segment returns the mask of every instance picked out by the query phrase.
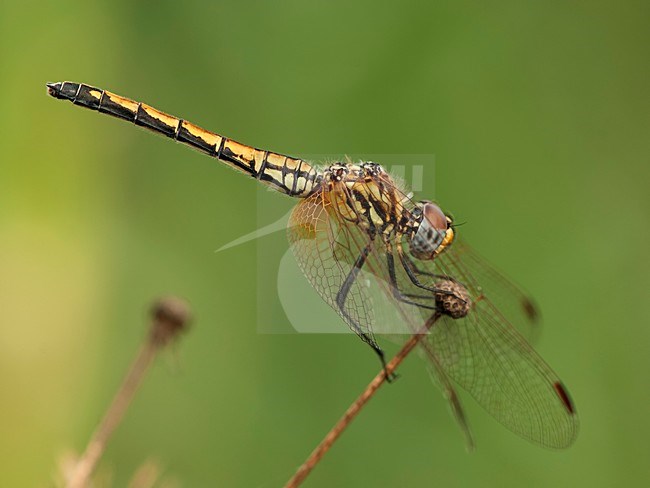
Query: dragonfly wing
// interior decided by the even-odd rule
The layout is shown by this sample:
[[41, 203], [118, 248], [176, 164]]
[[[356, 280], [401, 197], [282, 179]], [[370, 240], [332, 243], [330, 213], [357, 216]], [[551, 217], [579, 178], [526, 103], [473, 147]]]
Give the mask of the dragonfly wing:
[[[440, 361], [437, 354], [433, 343], [424, 337], [420, 342], [419, 354], [423, 355], [427, 363], [427, 368], [434, 382], [442, 392], [448, 402], [453, 415], [463, 433], [468, 450], [474, 450], [474, 442], [472, 434], [461, 403], [454, 387], [445, 371], [444, 366]], [[441, 319], [439, 319], [433, 326], [434, 330]]]
[[[538, 308], [532, 299], [516, 284], [507, 278], [494, 268], [472, 248], [463, 241], [459, 240], [452, 245], [455, 260], [464, 263], [466, 268], [471, 270], [472, 278], [476, 280], [476, 284], [480, 289], [488, 291], [490, 300], [496, 309], [529, 341], [536, 343], [539, 337], [541, 324], [541, 316]], [[459, 281], [463, 279], [458, 276]]]
[[288, 236], [291, 248], [299, 266], [309, 281], [319, 294], [344, 320], [355, 333], [374, 348], [378, 348], [373, 332], [374, 312], [372, 299], [359, 279], [352, 281], [342, 308], [336, 300], [345, 282], [368, 243], [361, 235], [352, 239], [350, 226], [335, 211], [336, 202], [332, 201], [336, 194], [324, 190], [316, 193], [300, 202], [294, 209], [290, 217], [288, 229]]
[[[467, 290], [473, 305], [465, 318], [455, 319], [446, 316], [436, 322], [420, 347], [435, 380], [446, 396], [470, 444], [469, 429], [450, 378], [470, 393], [485, 409], [505, 426], [521, 436], [541, 445], [557, 448], [569, 446], [577, 435], [578, 419], [568, 393], [557, 376], [528, 343], [519, 330], [525, 331], [533, 316], [522, 303], [524, 295], [457, 239], [444, 253], [430, 261], [417, 261], [411, 269], [421, 283], [433, 288], [443, 275], [458, 280]], [[349, 214], [341, 213], [345, 207], [344, 196], [323, 190], [300, 202], [290, 218], [289, 235], [292, 249], [300, 267], [324, 300], [333, 307], [362, 339], [377, 348], [373, 332], [411, 334], [419, 330], [437, 307], [435, 295], [414, 283], [397, 251], [403, 244], [406, 257], [410, 255], [407, 242], [383, 241], [381, 236], [372, 239]], [[349, 277], [361, 255], [365, 255], [365, 262], [356, 279], [350, 282]], [[337, 297], [346, 282], [351, 286], [343, 307]]]
[[[436, 323], [427, 338], [439, 363], [448, 375], [475, 398], [489, 413], [505, 426], [519, 435], [541, 445], [554, 448], [568, 447], [574, 440], [578, 429], [578, 418], [567, 391], [557, 376], [492, 301], [490, 289], [481, 287], [474, 276], [475, 269], [481, 271], [486, 268], [481, 264], [478, 268], [473, 260], [467, 260], [463, 244], [455, 251], [456, 241], [448, 250], [426, 265], [431, 273], [452, 276], [465, 285], [472, 299], [472, 306], [466, 317], [458, 319], [444, 317]], [[499, 297], [501, 305], [509, 305], [504, 297]], [[505, 310], [514, 310], [514, 303]]]

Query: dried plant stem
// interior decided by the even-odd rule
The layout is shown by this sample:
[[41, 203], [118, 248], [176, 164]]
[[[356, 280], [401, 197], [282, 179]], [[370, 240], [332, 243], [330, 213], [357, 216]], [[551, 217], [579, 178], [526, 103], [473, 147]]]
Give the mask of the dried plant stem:
[[153, 309], [152, 325], [147, 339], [140, 349], [127, 374], [99, 425], [93, 434], [83, 454], [77, 463], [67, 483], [67, 488], [82, 488], [86, 487], [97, 464], [104, 452], [108, 441], [115, 429], [119, 424], [136, 393], [157, 353], [162, 347], [176, 337], [180, 331], [184, 329], [189, 319], [189, 313], [184, 303], [175, 298], [167, 298], [157, 303]]
[[136, 393], [157, 351], [156, 347], [149, 342], [142, 346], [128, 373], [101, 422], [93, 434], [84, 452], [76, 466], [73, 475], [68, 484], [68, 488], [82, 488], [86, 486], [89, 479], [104, 451], [108, 440], [123, 418], [124, 414]]
[[407, 341], [400, 350], [386, 366], [385, 371], [381, 371], [368, 385], [361, 395], [352, 403], [345, 413], [329, 432], [287, 483], [284, 488], [295, 488], [301, 485], [306, 478], [365, 405], [386, 380], [387, 375], [392, 374], [395, 370], [408, 355], [433, 325], [440, 315], [435, 313], [426, 323], [424, 327]]

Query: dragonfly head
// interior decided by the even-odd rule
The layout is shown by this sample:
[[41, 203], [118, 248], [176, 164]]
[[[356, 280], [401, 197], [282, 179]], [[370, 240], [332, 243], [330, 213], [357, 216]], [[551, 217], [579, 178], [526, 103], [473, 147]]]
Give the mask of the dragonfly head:
[[416, 204], [416, 208], [414, 212], [415, 224], [410, 237], [409, 248], [412, 255], [418, 259], [423, 260], [430, 260], [434, 258], [453, 242], [454, 236], [454, 231], [452, 225], [452, 219], [443, 212], [439, 206], [429, 201], [421, 201]]

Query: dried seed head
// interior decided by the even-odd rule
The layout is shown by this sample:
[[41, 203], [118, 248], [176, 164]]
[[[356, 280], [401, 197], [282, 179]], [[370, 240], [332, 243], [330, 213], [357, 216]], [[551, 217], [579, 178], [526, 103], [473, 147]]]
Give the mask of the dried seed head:
[[437, 305], [442, 313], [450, 316], [455, 319], [462, 318], [466, 316], [471, 309], [472, 303], [467, 289], [459, 283], [451, 280], [439, 280], [435, 286], [437, 292], [435, 293]]
[[153, 343], [159, 346], [164, 346], [188, 328], [191, 317], [189, 306], [186, 302], [176, 297], [171, 296], [162, 298], [156, 301], [152, 307], [151, 313], [152, 317], [152, 325], [150, 339]]

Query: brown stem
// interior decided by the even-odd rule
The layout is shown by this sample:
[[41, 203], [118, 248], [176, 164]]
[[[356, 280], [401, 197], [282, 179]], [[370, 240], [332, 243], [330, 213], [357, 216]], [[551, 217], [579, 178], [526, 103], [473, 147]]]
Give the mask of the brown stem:
[[364, 391], [350, 406], [345, 413], [329, 432], [287, 483], [284, 488], [295, 488], [301, 485], [306, 478], [365, 405], [372, 397], [379, 388], [386, 381], [386, 375], [391, 375], [394, 371], [409, 354], [440, 316], [437, 312], [428, 320], [423, 328], [412, 336], [403, 346], [400, 350], [386, 366], [385, 370], [381, 371], [368, 385]]
[[185, 328], [189, 319], [189, 313], [185, 304], [178, 299], [166, 298], [155, 304], [152, 311], [152, 323], [149, 335], [145, 342], [141, 347], [124, 380], [99, 425], [93, 434], [83, 454], [77, 463], [67, 483], [67, 488], [83, 488], [88, 485], [91, 476], [97, 464], [104, 452], [108, 441], [115, 429], [121, 421], [125, 413], [158, 351], [166, 344], [177, 336], [179, 332]]

